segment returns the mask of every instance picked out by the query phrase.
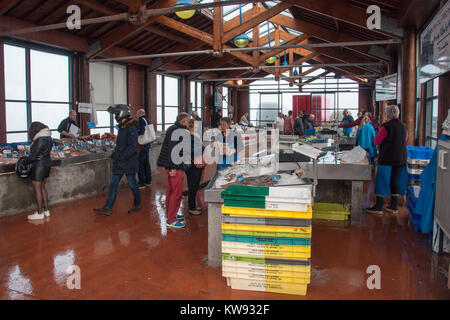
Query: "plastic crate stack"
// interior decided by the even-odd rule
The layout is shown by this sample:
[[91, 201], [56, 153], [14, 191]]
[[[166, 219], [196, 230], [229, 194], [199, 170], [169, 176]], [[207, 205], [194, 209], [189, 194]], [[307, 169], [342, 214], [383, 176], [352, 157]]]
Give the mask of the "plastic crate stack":
[[420, 176], [423, 171], [430, 161], [432, 157], [433, 151], [430, 147], [411, 146], [407, 146], [407, 152], [408, 156], [407, 161], [408, 183], [409, 186], [421, 186], [421, 181]]
[[222, 192], [221, 197], [225, 200], [222, 209], [222, 275], [227, 278], [227, 283], [232, 289], [283, 293], [287, 294], [306, 295], [307, 286], [310, 282], [311, 268], [310, 260], [311, 256], [311, 236], [312, 226], [311, 185], [288, 187], [264, 187], [242, 186], [232, 185]]

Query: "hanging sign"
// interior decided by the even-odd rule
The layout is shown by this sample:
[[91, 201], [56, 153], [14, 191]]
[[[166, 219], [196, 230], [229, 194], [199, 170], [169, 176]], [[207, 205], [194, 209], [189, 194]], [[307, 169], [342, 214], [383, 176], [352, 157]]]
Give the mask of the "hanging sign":
[[81, 113], [86, 113], [91, 114], [92, 112], [92, 104], [90, 103], [79, 103], [78, 106], [78, 112]]
[[420, 83], [424, 83], [450, 70], [450, 31], [449, 27], [450, 21], [450, 1], [448, 1], [435, 16], [427, 27], [422, 31], [420, 38], [421, 43], [420, 48]]
[[386, 77], [377, 79], [376, 82], [376, 101], [380, 101], [395, 100], [397, 99], [397, 73], [396, 73]]

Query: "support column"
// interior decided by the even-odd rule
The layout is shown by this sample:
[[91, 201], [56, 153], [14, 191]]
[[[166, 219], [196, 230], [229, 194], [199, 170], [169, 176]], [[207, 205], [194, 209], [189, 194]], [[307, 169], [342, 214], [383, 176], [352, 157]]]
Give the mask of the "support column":
[[384, 124], [386, 121], [386, 116], [385, 111], [388, 104], [388, 101], [381, 101], [380, 104], [380, 125]]
[[4, 43], [3, 38], [0, 38], [0, 94], [0, 143], [6, 143], [6, 117], [5, 88], [4, 55]]
[[146, 87], [148, 99], [147, 98], [147, 103], [145, 107], [147, 115], [148, 116], [150, 121], [154, 126], [155, 132], [157, 129], [157, 76], [156, 74], [149, 71], [146, 71], [147, 77], [147, 87]]
[[214, 108], [213, 97], [212, 84], [209, 82], [203, 82], [203, 110], [204, 118], [203, 116], [204, 126], [207, 127], [212, 125], [212, 120], [211, 118], [215, 113], [213, 109]]
[[402, 109], [401, 116], [407, 127], [408, 131], [408, 145], [414, 145], [415, 134], [415, 118], [416, 96], [416, 32], [414, 27], [405, 27], [402, 50]]
[[[90, 103], [90, 95], [89, 72], [89, 62], [85, 58], [85, 54], [77, 53], [73, 60], [73, 99], [75, 103], [74, 109], [78, 112], [78, 107], [77, 102]], [[90, 129], [86, 124], [91, 121], [90, 114], [78, 113], [78, 121], [82, 136], [90, 135]]]

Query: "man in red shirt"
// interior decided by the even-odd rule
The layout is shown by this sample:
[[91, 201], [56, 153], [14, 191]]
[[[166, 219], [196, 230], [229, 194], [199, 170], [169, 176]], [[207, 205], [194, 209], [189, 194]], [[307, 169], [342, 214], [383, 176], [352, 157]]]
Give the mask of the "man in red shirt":
[[284, 130], [285, 134], [293, 134], [294, 130], [294, 126], [293, 111], [289, 111], [288, 114], [288, 118], [287, 116], [284, 122]]

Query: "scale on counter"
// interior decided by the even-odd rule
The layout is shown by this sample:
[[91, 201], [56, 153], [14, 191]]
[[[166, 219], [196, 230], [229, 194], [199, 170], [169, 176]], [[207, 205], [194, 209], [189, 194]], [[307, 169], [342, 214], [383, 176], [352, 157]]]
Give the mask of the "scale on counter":
[[318, 159], [324, 154], [322, 151], [315, 148], [307, 144], [303, 144], [297, 143], [292, 146], [293, 151], [302, 155], [310, 158], [313, 162], [313, 180], [312, 195], [313, 199], [314, 199], [316, 192], [316, 187], [318, 184]]

